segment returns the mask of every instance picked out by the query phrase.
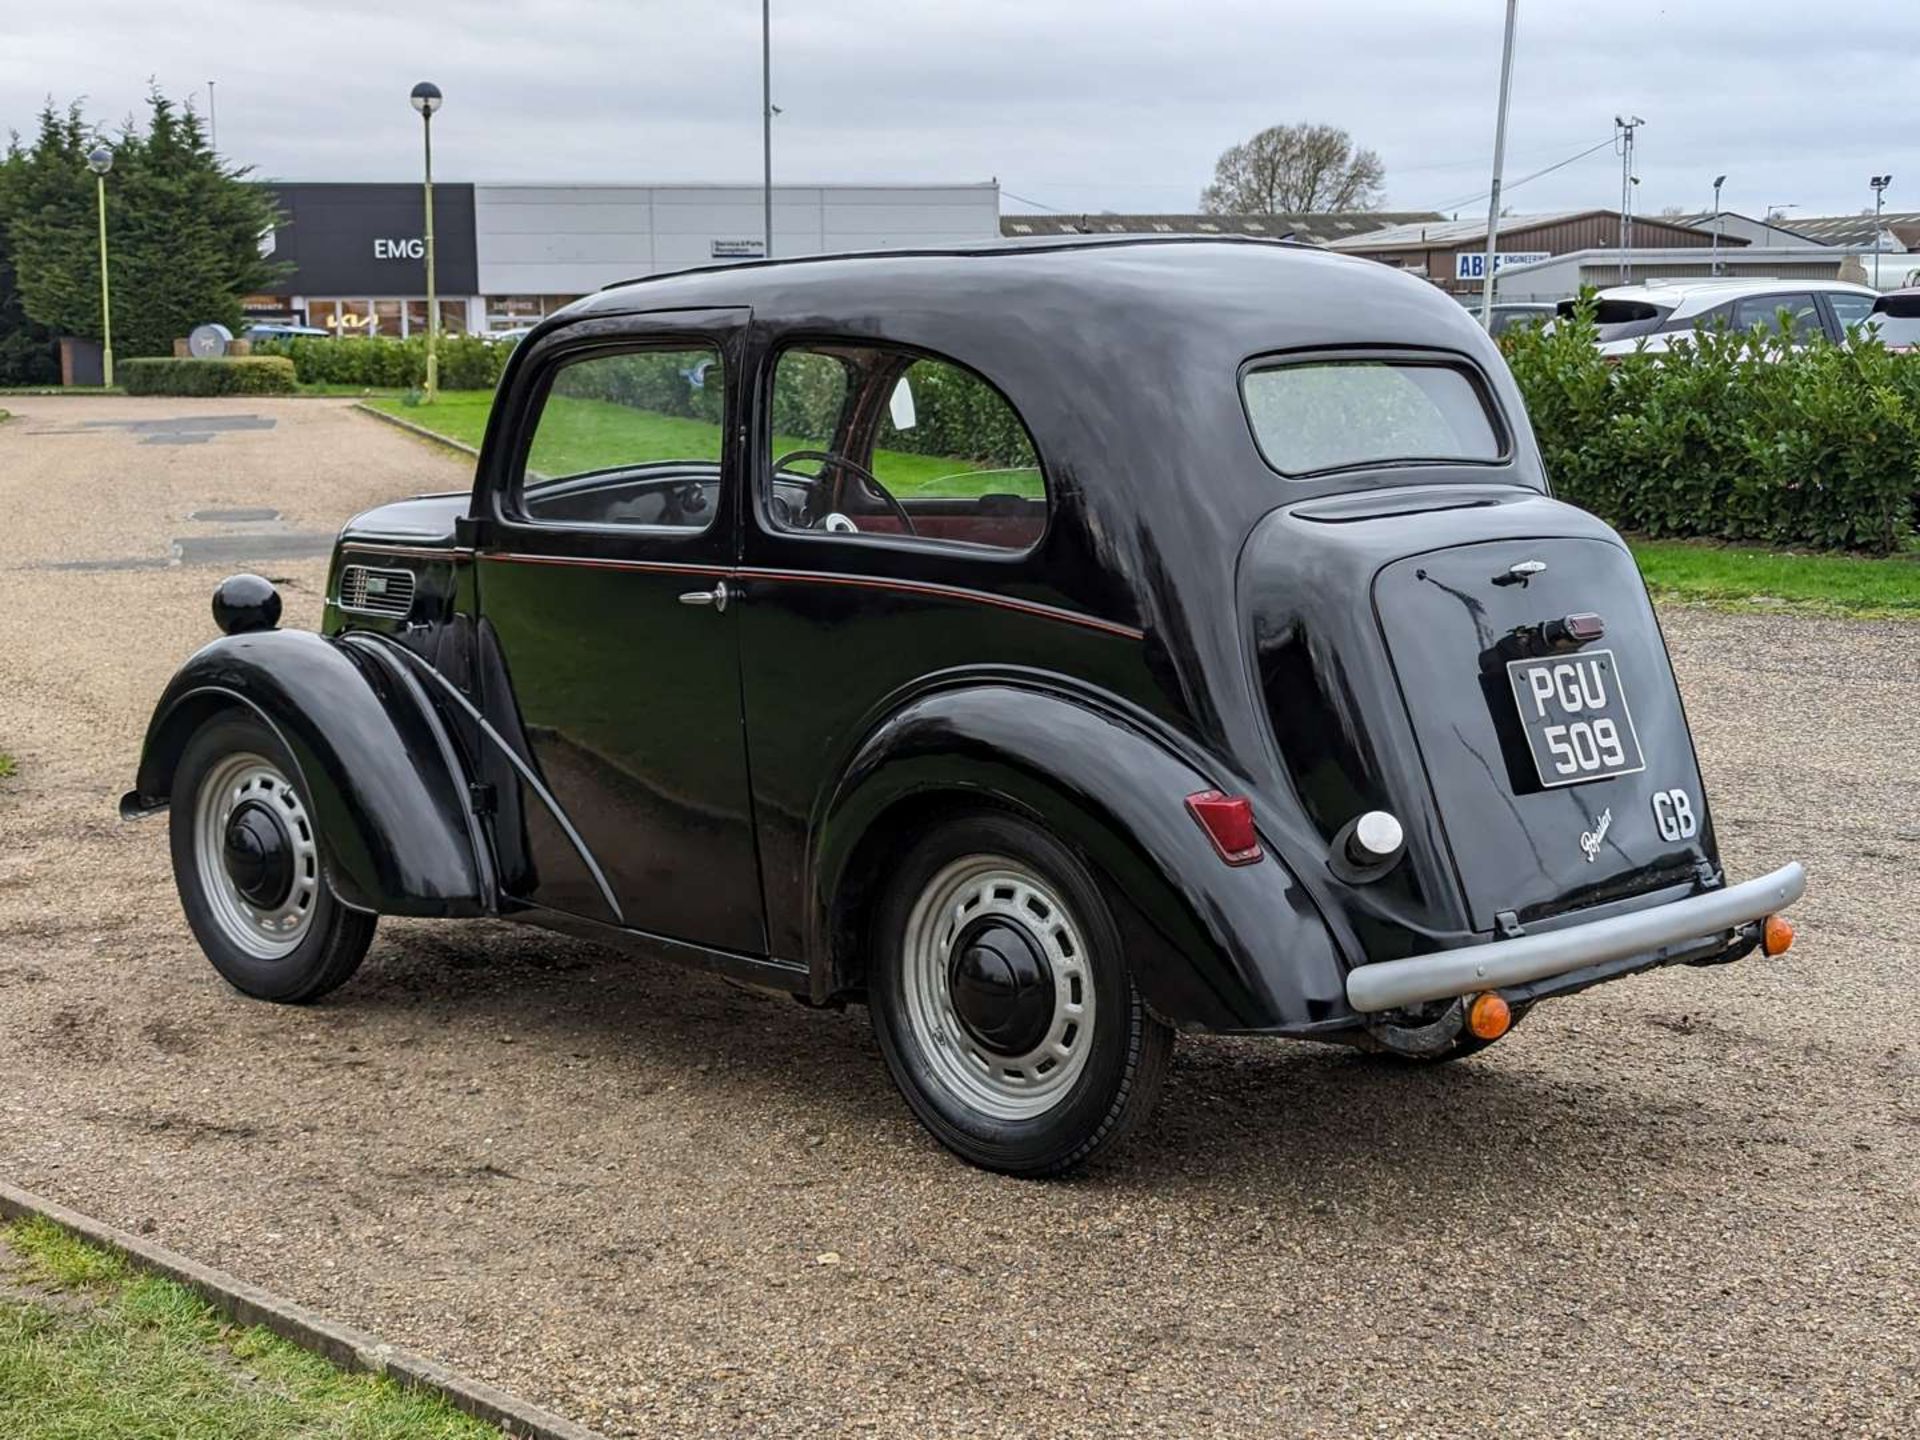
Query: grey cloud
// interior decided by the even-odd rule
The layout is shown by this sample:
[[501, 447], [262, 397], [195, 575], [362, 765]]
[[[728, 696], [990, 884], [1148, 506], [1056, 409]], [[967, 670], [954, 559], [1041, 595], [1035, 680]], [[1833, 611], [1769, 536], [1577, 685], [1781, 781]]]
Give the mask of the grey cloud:
[[[776, 171], [788, 180], [1000, 179], [1007, 190], [1067, 209], [1183, 209], [1192, 205], [1218, 151], [1266, 123], [1309, 118], [1343, 125], [1386, 158], [1390, 203], [1413, 207], [1466, 198], [1486, 185], [1501, 16], [1498, 0], [1117, 0], [1040, 4], [1027, 0], [775, 0]], [[265, 174], [304, 178], [412, 178], [419, 132], [404, 97], [414, 79], [433, 77], [449, 96], [436, 130], [436, 169], [449, 178], [743, 180], [759, 175], [759, 7], [755, 0], [561, 0], [557, 3], [228, 0], [105, 0], [84, 10], [41, 4], [13, 16], [0, 58], [0, 124], [27, 128], [43, 96], [90, 95], [96, 115], [114, 121], [136, 106], [149, 74], [178, 95], [217, 79], [221, 149]], [[1509, 175], [1516, 178], [1604, 138], [1617, 109], [1643, 114], [1639, 207], [1707, 204], [1712, 174], [1729, 172], [1728, 204], [1751, 211], [1785, 198], [1815, 210], [1858, 209], [1871, 171], [1920, 178], [1911, 96], [1920, 92], [1920, 7], [1907, 0], [1850, 0], [1842, 11], [1779, 0], [1522, 0]], [[1512, 193], [1522, 210], [1614, 203], [1619, 172], [1606, 151]]]

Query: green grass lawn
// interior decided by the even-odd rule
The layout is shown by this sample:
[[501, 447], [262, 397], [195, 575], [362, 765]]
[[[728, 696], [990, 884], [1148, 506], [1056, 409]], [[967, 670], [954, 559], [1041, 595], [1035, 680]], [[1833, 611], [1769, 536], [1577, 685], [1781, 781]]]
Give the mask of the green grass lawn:
[[1784, 608], [1836, 614], [1920, 618], [1920, 550], [1885, 558], [1795, 553], [1693, 542], [1632, 540], [1630, 544], [1651, 591], [1658, 597], [1703, 602], [1729, 608], [1750, 609]]
[[[563, 474], [664, 459], [717, 459], [721, 428], [709, 422], [642, 411], [610, 402], [561, 396], [550, 400], [542, 434], [536, 436], [532, 467], [548, 474]], [[1037, 471], [987, 471], [979, 461], [882, 450], [874, 455], [874, 471], [891, 492], [900, 498], [969, 498], [986, 493], [1041, 494]], [[419, 425], [477, 448], [481, 444], [493, 398], [490, 392], [442, 392], [433, 405], [408, 405], [403, 399], [371, 399], [368, 406]], [[813, 447], [811, 442], [790, 436], [775, 436], [776, 454]]]
[[12, 1440], [470, 1440], [500, 1433], [438, 1399], [381, 1377], [347, 1373], [261, 1329], [230, 1326], [188, 1290], [170, 1281], [133, 1272], [117, 1256], [84, 1244], [49, 1223], [35, 1219], [0, 1230], [0, 1436]]

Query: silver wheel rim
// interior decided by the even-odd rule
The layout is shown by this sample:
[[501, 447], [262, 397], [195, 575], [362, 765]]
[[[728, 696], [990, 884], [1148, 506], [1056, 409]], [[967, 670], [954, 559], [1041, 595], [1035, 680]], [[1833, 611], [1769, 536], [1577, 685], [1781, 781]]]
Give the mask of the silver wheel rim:
[[[1087, 949], [1075, 917], [1047, 882], [1020, 862], [1002, 856], [980, 855], [958, 859], [938, 872], [923, 890], [908, 916], [903, 949], [905, 1009], [934, 1080], [965, 1106], [1001, 1120], [1025, 1120], [1041, 1116], [1062, 1103], [1084, 1071], [1093, 1044], [1095, 999]], [[1001, 1055], [979, 1043], [954, 1008], [949, 980], [954, 945], [964, 927], [991, 915], [1019, 924], [1040, 946], [1052, 971], [1054, 998], [1052, 1017], [1041, 1042], [1023, 1055]]]
[[[234, 753], [219, 760], [202, 779], [196, 799], [194, 833], [195, 863], [209, 912], [223, 936], [248, 955], [263, 960], [282, 960], [300, 944], [310, 928], [319, 893], [320, 865], [314, 828], [301, 798], [285, 774], [265, 758], [249, 753]], [[268, 805], [285, 826], [292, 863], [292, 884], [284, 901], [270, 909], [255, 905], [242, 894], [226, 867], [225, 846], [228, 824], [235, 810], [248, 800]]]

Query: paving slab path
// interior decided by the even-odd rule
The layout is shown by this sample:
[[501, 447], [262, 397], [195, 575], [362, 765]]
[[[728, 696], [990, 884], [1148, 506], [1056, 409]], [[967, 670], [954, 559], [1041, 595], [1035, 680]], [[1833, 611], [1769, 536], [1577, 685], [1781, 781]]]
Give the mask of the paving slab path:
[[197, 955], [172, 892], [164, 824], [117, 821], [151, 703], [180, 659], [213, 635], [207, 596], [245, 541], [203, 564], [179, 540], [253, 535], [296, 626], [317, 622], [325, 558], [294, 543], [381, 499], [467, 484], [468, 465], [332, 401], [7, 399], [0, 449], [0, 744], [20, 765], [0, 787], [0, 1175], [615, 1435], [1907, 1435], [1920, 1430], [1920, 958], [1910, 917], [1920, 890], [1920, 626], [1674, 610], [1665, 615], [1731, 871], [1747, 875], [1798, 856], [1812, 874], [1789, 961], [1651, 974], [1546, 1006], [1486, 1055], [1435, 1070], [1392, 1069], [1332, 1048], [1185, 1038], [1158, 1117], [1118, 1158], [1069, 1183], [1021, 1183], [968, 1170], [932, 1144], [892, 1091], [860, 1010], [821, 1015], [587, 945], [497, 924], [387, 923], [361, 976], [321, 1006], [292, 1010], [242, 1000]]

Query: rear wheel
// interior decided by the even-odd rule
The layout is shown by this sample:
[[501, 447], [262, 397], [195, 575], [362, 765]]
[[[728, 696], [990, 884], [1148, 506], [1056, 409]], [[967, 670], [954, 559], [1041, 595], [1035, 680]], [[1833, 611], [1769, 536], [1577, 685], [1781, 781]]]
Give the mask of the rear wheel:
[[176, 771], [170, 818], [170, 844], [176, 884], [189, 925], [214, 968], [234, 987], [255, 998], [291, 1003], [310, 1002], [338, 987], [354, 974], [371, 942], [377, 919], [341, 905], [326, 884], [319, 833], [287, 752], [270, 729], [252, 716], [232, 715], [205, 724], [188, 742]]
[[1132, 982], [1109, 907], [1085, 865], [1046, 832], [1010, 816], [980, 814], [947, 821], [910, 850], [893, 874], [876, 912], [868, 987], [873, 1023], [890, 1071], [915, 1114], [941, 1142], [976, 1165], [1020, 1175], [1049, 1175], [1075, 1167], [1123, 1137], [1153, 1108], [1170, 1057], [1173, 1032], [1148, 1014]]

